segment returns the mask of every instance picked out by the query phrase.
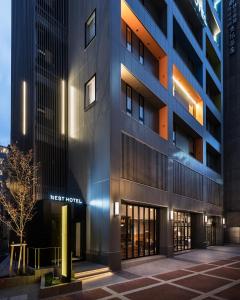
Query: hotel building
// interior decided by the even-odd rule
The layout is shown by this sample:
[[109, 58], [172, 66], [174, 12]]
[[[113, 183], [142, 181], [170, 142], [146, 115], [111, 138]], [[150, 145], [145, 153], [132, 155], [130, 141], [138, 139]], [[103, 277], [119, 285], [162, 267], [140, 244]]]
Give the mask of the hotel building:
[[68, 203], [72, 211], [71, 227], [72, 231], [71, 245], [74, 256], [108, 265], [113, 269], [120, 269], [122, 260], [158, 254], [170, 256], [179, 251], [219, 244], [223, 242], [223, 189], [222, 112], [223, 108], [222, 85], [222, 3], [218, 0], [181, 1], [165, 0], [54, 0], [50, 1], [40, 0], [13, 0], [13, 31], [12, 72], [13, 80], [12, 103], [12, 142], [17, 142], [23, 148], [34, 148], [35, 160], [41, 163], [38, 213], [29, 232], [28, 243], [35, 247], [58, 247], [61, 242], [61, 205]]
[[239, 37], [240, 25], [240, 0], [234, 0], [232, 1], [224, 1], [224, 12], [223, 16], [224, 36], [224, 117], [224, 200], [226, 216], [226, 241], [233, 243], [240, 243], [240, 188], [239, 184], [240, 180], [240, 165], [239, 161], [240, 141], [240, 121], [239, 116], [240, 108], [239, 104], [240, 94], [239, 82], [240, 80], [240, 41]]

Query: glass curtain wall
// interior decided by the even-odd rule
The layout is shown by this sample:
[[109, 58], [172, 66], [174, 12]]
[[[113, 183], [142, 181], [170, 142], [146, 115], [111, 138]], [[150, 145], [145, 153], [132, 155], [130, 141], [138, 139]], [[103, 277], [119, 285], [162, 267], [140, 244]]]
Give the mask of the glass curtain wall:
[[191, 248], [191, 214], [187, 212], [184, 212], [174, 211], [173, 229], [174, 243], [174, 250], [175, 252], [192, 249]]
[[146, 207], [124, 203], [122, 203], [121, 208], [121, 255], [122, 259], [127, 259], [145, 256], [153, 255], [157, 253], [156, 243], [157, 229], [156, 223], [157, 215], [157, 208]]

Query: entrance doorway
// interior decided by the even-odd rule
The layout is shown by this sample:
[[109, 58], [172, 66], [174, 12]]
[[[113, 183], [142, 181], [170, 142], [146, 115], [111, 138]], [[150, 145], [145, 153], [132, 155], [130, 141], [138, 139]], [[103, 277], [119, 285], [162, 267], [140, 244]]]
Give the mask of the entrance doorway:
[[186, 212], [174, 211], [173, 230], [174, 248], [174, 252], [182, 251], [191, 249], [191, 214], [188, 212]]
[[206, 238], [208, 245], [208, 246], [212, 246], [216, 245], [216, 222], [214, 217], [208, 217], [208, 221], [206, 225]]
[[121, 255], [122, 259], [127, 259], [145, 256], [148, 256], [157, 254], [157, 241], [156, 243], [157, 229], [156, 223], [157, 215], [157, 208], [139, 206], [126, 203], [122, 203], [121, 208]]

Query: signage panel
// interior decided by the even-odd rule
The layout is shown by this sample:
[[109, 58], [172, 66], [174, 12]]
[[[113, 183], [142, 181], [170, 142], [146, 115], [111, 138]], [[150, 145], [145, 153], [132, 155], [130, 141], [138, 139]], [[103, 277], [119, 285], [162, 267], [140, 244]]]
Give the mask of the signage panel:
[[65, 196], [57, 195], [50, 194], [49, 196], [49, 200], [63, 202], [65, 203], [76, 204], [80, 205], [83, 204], [82, 200], [78, 198]]

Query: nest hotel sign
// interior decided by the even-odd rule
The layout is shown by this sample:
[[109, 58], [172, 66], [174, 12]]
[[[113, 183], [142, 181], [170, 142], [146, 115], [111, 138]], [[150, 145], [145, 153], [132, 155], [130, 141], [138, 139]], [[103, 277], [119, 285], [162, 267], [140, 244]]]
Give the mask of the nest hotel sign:
[[83, 203], [81, 199], [73, 197], [69, 197], [65, 196], [57, 195], [50, 194], [49, 196], [49, 200], [54, 201], [62, 202], [66, 204], [73, 204], [82, 205]]
[[191, 3], [200, 19], [201, 23], [205, 26], [207, 26], [207, 22], [205, 13], [203, 7], [202, 2], [204, 1], [202, 0], [190, 0]]

